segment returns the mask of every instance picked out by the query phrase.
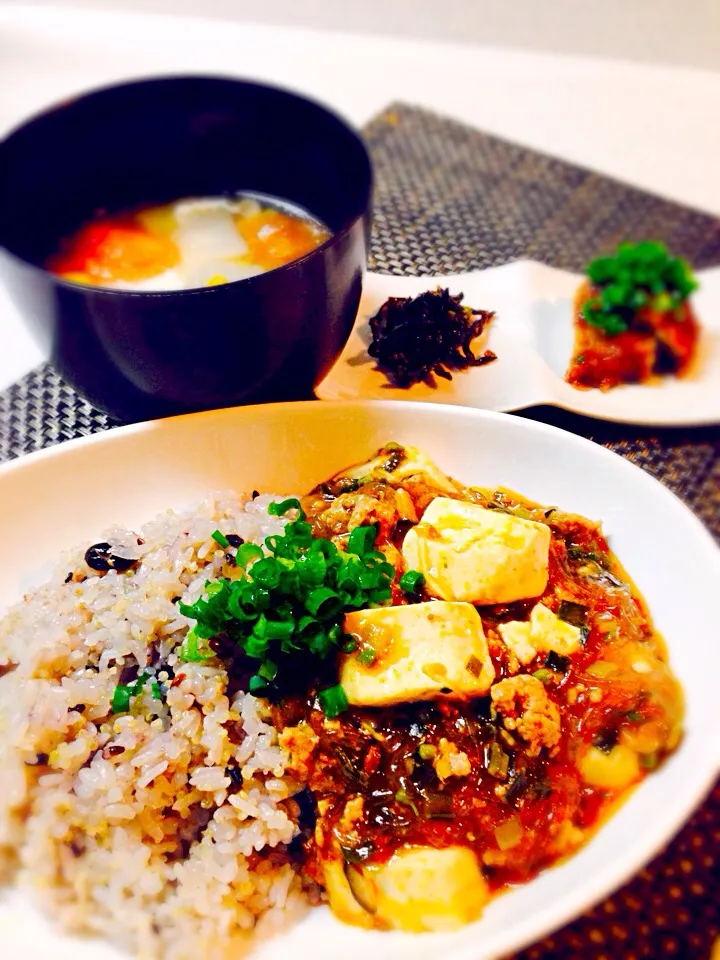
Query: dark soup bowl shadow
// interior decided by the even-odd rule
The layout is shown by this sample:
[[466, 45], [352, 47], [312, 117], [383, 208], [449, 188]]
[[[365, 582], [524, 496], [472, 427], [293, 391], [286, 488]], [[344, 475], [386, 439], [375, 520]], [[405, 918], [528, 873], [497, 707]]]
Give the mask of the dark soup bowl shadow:
[[[372, 177], [370, 160], [360, 137], [342, 120], [322, 106], [290, 92], [256, 83], [218, 77], [172, 77], [137, 81], [102, 89], [60, 104], [16, 129], [0, 145], [0, 274], [29, 327], [61, 375], [93, 404], [121, 420], [130, 421], [244, 403], [307, 398], [338, 356], [351, 331], [360, 298], [370, 232]], [[63, 241], [94, 216], [191, 197], [212, 197], [242, 193], [265, 194], [302, 207], [329, 227], [330, 237], [307, 255], [267, 273], [221, 285], [186, 290], [134, 292], [85, 286], [60, 279], [43, 267]]]

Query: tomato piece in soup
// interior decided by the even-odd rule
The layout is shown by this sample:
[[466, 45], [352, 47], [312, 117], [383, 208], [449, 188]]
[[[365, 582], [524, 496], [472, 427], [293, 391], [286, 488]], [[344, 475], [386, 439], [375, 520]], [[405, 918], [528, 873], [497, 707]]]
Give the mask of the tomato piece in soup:
[[93, 280], [114, 280], [135, 281], [152, 277], [178, 264], [180, 257], [178, 248], [169, 237], [151, 233], [141, 225], [129, 220], [120, 221], [104, 220], [89, 224], [79, 230], [64, 251], [55, 258], [51, 265], [52, 271], [60, 275], [79, 274], [87, 276], [89, 283]]

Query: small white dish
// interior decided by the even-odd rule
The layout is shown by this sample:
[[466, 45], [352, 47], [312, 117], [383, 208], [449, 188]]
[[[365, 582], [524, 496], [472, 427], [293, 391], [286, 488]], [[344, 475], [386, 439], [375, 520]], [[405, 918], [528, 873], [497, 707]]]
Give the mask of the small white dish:
[[[666, 488], [626, 460], [589, 441], [532, 420], [459, 407], [401, 402], [310, 403], [238, 408], [133, 425], [61, 445], [0, 467], [0, 610], [20, 598], [29, 585], [45, 578], [61, 551], [81, 541], [91, 542], [111, 524], [137, 525], [170, 507], [180, 509], [218, 488], [257, 489], [286, 493], [304, 491], [344, 466], [360, 461], [389, 439], [423, 448], [443, 470], [470, 484], [511, 487], [534, 499], [602, 520], [611, 545], [646, 598], [658, 629], [666, 639], [672, 666], [684, 688], [687, 708], [684, 738], [677, 752], [642, 784], [579, 854], [493, 901], [479, 921], [453, 934], [418, 935], [370, 932], [342, 925], [324, 908], [317, 909], [282, 936], [257, 947], [252, 960], [283, 960], [287, 957], [354, 960], [490, 960], [509, 955], [582, 913], [640, 869], [674, 834], [707, 792], [718, 773], [717, 677], [720, 672], [715, 595], [720, 577], [720, 553], [698, 519]], [[0, 891], [1, 956], [36, 960], [121, 960], [122, 955], [101, 941], [64, 935], [36, 913], [19, 892]]]
[[[513, 411], [544, 403], [600, 419], [649, 425], [700, 425], [720, 422], [720, 267], [699, 272], [700, 288], [693, 300], [702, 329], [697, 361], [690, 376], [680, 379], [667, 376], [649, 384], [620, 386], [608, 392], [575, 389], [563, 380], [573, 348], [572, 301], [581, 277], [531, 261], [518, 262], [471, 273], [446, 276], [402, 277], [370, 273], [366, 275], [365, 289], [353, 332], [340, 358], [315, 392], [320, 400], [357, 399], [405, 399], [457, 404], [495, 411]], [[464, 293], [464, 302], [473, 308], [496, 311], [486, 344], [499, 358], [491, 364], [454, 374], [451, 382], [438, 377], [434, 388], [422, 383], [405, 390], [391, 387], [366, 352], [371, 340], [369, 320], [389, 297], [412, 297], [438, 286], [448, 287], [452, 294]]]

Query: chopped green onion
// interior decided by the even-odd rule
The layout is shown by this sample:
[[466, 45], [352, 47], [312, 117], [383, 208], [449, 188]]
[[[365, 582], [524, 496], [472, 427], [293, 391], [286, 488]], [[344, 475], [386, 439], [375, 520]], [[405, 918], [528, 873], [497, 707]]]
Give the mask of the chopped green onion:
[[632, 327], [637, 312], [647, 307], [658, 312], [675, 315], [675, 320], [682, 321], [682, 314], [677, 314], [677, 309], [698, 286], [689, 265], [683, 260], [671, 256], [664, 244], [652, 240], [639, 243], [621, 243], [613, 256], [600, 257], [587, 265], [586, 272], [589, 280], [597, 292], [582, 305], [582, 314], [588, 324], [602, 329], [607, 336], [616, 336]]
[[395, 801], [402, 805], [408, 806], [412, 809], [416, 816], [419, 816], [419, 812], [415, 803], [405, 789], [399, 789], [395, 795]]
[[311, 615], [318, 616], [323, 618], [337, 611], [342, 605], [337, 591], [327, 587], [321, 587], [312, 591], [307, 598], [305, 602], [306, 608]]
[[540, 668], [532, 673], [532, 676], [536, 679], [540, 681], [544, 684], [551, 680], [553, 678], [553, 674], [552, 670], [545, 668]]
[[125, 685], [117, 685], [113, 694], [111, 705], [112, 712], [116, 714], [129, 712], [130, 707], [130, 702], [132, 694], [132, 687]]
[[345, 654], [349, 654], [353, 652], [357, 649], [357, 642], [354, 637], [352, 637], [346, 641], [340, 650]]
[[264, 660], [258, 670], [258, 675], [271, 683], [275, 678], [278, 670], [277, 665], [270, 660]]
[[[222, 635], [224, 655], [232, 659], [232, 644], [249, 658], [260, 661], [255, 670], [252, 691], [258, 692], [272, 683], [282, 687], [283, 678], [292, 671], [292, 657], [308, 655], [324, 659], [345, 646], [349, 652], [357, 648], [353, 638], [342, 630], [345, 613], [386, 603], [391, 597], [391, 585], [395, 571], [382, 553], [374, 549], [377, 527], [368, 525], [351, 531], [348, 551], [340, 551], [332, 541], [314, 537], [311, 525], [302, 518], [286, 523], [282, 533], [265, 538], [266, 553], [258, 544], [242, 543], [237, 547], [235, 562], [245, 573], [239, 577], [207, 581], [204, 594], [193, 604], [179, 604], [179, 612], [196, 622], [178, 651], [180, 658], [190, 662], [200, 662], [214, 655], [206, 651], [206, 641]], [[274, 505], [276, 512], [300, 508], [297, 500], [291, 499]], [[275, 667], [272, 679], [264, 675], [270, 669], [261, 665], [268, 661]], [[338, 706], [330, 698], [330, 711]]]
[[261, 694], [265, 691], [268, 685], [267, 680], [263, 677], [259, 675], [254, 675], [249, 678], [248, 685], [249, 692], [254, 695]]
[[498, 743], [493, 742], [486, 751], [486, 764], [488, 773], [492, 776], [498, 779], [506, 779], [509, 766], [509, 757]]
[[[148, 672], [142, 672], [132, 684], [124, 685], [120, 684], [116, 686], [111, 702], [111, 708], [113, 713], [124, 713], [130, 711], [131, 700], [141, 694], [145, 684], [149, 680], [151, 676]], [[152, 694], [155, 699], [162, 699], [161, 687], [157, 681], [153, 681], [151, 688]]]
[[215, 530], [211, 535], [212, 539], [217, 543], [224, 549], [230, 548], [230, 543], [226, 536], [219, 530]]
[[283, 641], [289, 639], [292, 635], [294, 631], [294, 623], [290, 621], [266, 621], [264, 636], [267, 641], [278, 640]]
[[567, 547], [567, 554], [569, 559], [575, 561], [580, 561], [584, 563], [595, 562], [599, 562], [600, 558], [598, 554], [594, 552], [585, 552], [579, 545], [570, 543]]
[[253, 580], [262, 587], [266, 589], [273, 589], [278, 586], [284, 569], [276, 559], [269, 557], [262, 557], [255, 562], [253, 569]]
[[205, 652], [200, 649], [199, 643], [199, 639], [195, 630], [191, 629], [188, 633], [185, 639], [177, 651], [178, 659], [185, 662], [197, 663], [212, 659], [213, 655], [211, 651]]
[[451, 795], [436, 791], [426, 790], [423, 794], [425, 800], [424, 809], [424, 814], [427, 819], [443, 819], [447, 820], [454, 819], [453, 800]]
[[357, 660], [364, 666], [370, 666], [376, 661], [376, 652], [374, 648], [371, 644], [365, 643], [361, 650], [357, 653]]
[[249, 543], [243, 543], [237, 550], [235, 558], [236, 565], [245, 568], [250, 562], [265, 557], [262, 548], [255, 544]]
[[246, 640], [245, 651], [248, 656], [255, 659], [263, 659], [268, 651], [269, 643], [267, 639], [254, 631]]
[[347, 552], [362, 557], [369, 553], [372, 549], [375, 543], [377, 536], [377, 526], [357, 526], [350, 534], [347, 545]]
[[268, 514], [272, 516], [282, 516], [291, 509], [297, 509], [303, 519], [305, 514], [302, 511], [300, 501], [296, 498], [288, 498], [279, 502], [271, 502], [268, 506]]
[[402, 590], [411, 594], [418, 594], [424, 585], [424, 575], [418, 571], [411, 570], [403, 574], [399, 581], [399, 585]]
[[345, 692], [341, 684], [337, 685], [318, 692], [318, 700], [325, 714], [329, 719], [333, 719], [348, 709], [349, 705]]

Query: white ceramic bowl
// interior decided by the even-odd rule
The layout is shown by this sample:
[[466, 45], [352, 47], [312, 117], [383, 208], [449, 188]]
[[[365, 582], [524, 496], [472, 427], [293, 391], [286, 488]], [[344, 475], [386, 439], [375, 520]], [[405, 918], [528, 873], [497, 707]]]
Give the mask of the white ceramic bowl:
[[[361, 931], [341, 925], [324, 909], [317, 909], [284, 936], [257, 949], [256, 958], [312, 957], [316, 960], [436, 960], [452, 955], [455, 960], [490, 960], [511, 953], [575, 917], [632, 875], [669, 840], [707, 791], [718, 772], [717, 678], [720, 671], [716, 599], [720, 575], [720, 553], [698, 520], [671, 493], [631, 463], [586, 440], [528, 420], [465, 408], [391, 401], [381, 402], [283, 404], [227, 410], [141, 424], [65, 444], [0, 468], [0, 609], [18, 598], [26, 587], [44, 577], [60, 551], [79, 541], [92, 541], [110, 523], [138, 524], [170, 506], [181, 508], [216, 488], [263, 489], [281, 493], [301, 492], [340, 468], [363, 458], [389, 439], [418, 446], [432, 456], [442, 469], [470, 484], [508, 486], [536, 500], [602, 520], [613, 549], [634, 578], [668, 644], [672, 664], [684, 687], [687, 700], [686, 735], [679, 750], [656, 774], [650, 775], [589, 845], [568, 861], [492, 902], [480, 921], [452, 935], [412, 935]], [[16, 892], [0, 901], [3, 956], [39, 960], [109, 960], [117, 954], [102, 943], [62, 936], [39, 918]]]

